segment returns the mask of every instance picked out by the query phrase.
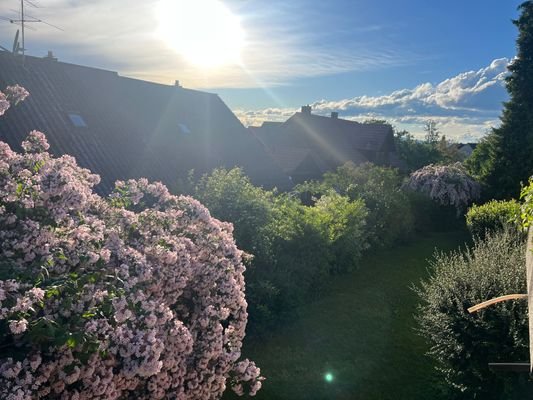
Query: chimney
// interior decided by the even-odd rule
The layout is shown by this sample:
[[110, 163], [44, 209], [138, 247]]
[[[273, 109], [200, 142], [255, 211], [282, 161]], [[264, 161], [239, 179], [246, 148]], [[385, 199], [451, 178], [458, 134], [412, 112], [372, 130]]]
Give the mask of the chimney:
[[337, 112], [331, 112], [331, 119], [338, 119], [339, 113]]
[[182, 87], [179, 80], [175, 80], [174, 86], [177, 87]]
[[305, 115], [311, 115], [312, 107], [310, 105], [306, 105], [301, 107], [301, 113]]
[[47, 56], [43, 57], [46, 59], [54, 61], [55, 61], [59, 60], [54, 56], [53, 51], [49, 50], [48, 49]]

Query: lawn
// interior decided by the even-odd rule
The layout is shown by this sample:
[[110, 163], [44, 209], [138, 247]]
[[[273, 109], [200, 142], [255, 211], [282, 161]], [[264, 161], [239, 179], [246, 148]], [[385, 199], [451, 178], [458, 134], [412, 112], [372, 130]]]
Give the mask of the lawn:
[[[337, 277], [330, 284], [326, 295], [302, 308], [293, 322], [282, 328], [267, 340], [245, 343], [244, 355], [258, 363], [267, 379], [256, 399], [396, 399], [437, 399], [442, 397], [438, 390], [438, 378], [435, 374], [431, 360], [424, 355], [427, 350], [424, 340], [416, 334], [414, 315], [418, 299], [411, 287], [428, 274], [428, 262], [436, 248], [447, 251], [458, 247], [469, 239], [464, 232], [429, 233], [407, 245], [377, 252], [365, 258], [361, 268], [353, 273]], [[232, 399], [233, 395], [226, 395], [224, 399]]]

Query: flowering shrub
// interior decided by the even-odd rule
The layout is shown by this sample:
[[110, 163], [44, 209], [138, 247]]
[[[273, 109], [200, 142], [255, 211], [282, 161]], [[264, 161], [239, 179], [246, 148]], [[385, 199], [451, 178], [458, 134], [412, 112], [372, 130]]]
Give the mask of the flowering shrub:
[[17, 104], [22, 101], [26, 99], [29, 94], [27, 90], [22, 87], [18, 85], [8, 86], [2, 93], [0, 90], [0, 117], [10, 108], [11, 104]]
[[[238, 361], [247, 320], [243, 273], [242, 252], [234, 245], [232, 226], [212, 218], [206, 208], [190, 197], [172, 196], [164, 185], [143, 179], [117, 183], [115, 192], [105, 200], [92, 191], [100, 178], [77, 165], [75, 159], [69, 156], [54, 158], [46, 152], [49, 146], [43, 134], [34, 130], [22, 144], [24, 154], [13, 152], [6, 143], [0, 142], [0, 350], [0, 399], [121, 399], [218, 399], [229, 384], [239, 395], [247, 391], [254, 395], [261, 385], [260, 371], [251, 360]], [[22, 91], [8, 91], [0, 99], [4, 112], [7, 107], [1, 101], [15, 102]]]
[[404, 187], [411, 190], [427, 195], [434, 201], [439, 204], [445, 206], [453, 206], [457, 211], [457, 215], [464, 211], [469, 204], [480, 196], [480, 185], [471, 177], [467, 173], [461, 163], [457, 163], [450, 165], [429, 165], [412, 173], [409, 178]]

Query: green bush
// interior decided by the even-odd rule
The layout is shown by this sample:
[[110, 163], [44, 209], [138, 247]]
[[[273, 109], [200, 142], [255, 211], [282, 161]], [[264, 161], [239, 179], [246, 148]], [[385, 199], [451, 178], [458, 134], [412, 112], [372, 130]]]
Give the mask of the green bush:
[[367, 210], [362, 200], [353, 201], [334, 192], [327, 193], [313, 205], [305, 207], [296, 196], [266, 191], [253, 185], [240, 169], [225, 170], [218, 169], [203, 177], [194, 186], [193, 195], [207, 206], [213, 216], [221, 220], [234, 223], [234, 236], [239, 247], [253, 256], [246, 271], [247, 295], [249, 306], [249, 328], [256, 333], [267, 330], [265, 328], [276, 324], [310, 296], [318, 293], [330, 274], [349, 270], [356, 265], [367, 245], [365, 227]]
[[456, 217], [456, 211], [453, 207], [440, 205], [431, 200], [429, 197], [423, 194], [411, 191], [405, 191], [411, 207], [414, 223], [414, 229], [417, 233], [438, 232], [442, 232], [454, 230], [464, 229], [464, 220]]
[[514, 200], [506, 201], [499, 201], [493, 200], [481, 205], [473, 205], [468, 211], [466, 217], [466, 224], [471, 233], [476, 236], [483, 237], [486, 233], [507, 228], [518, 229], [520, 213], [520, 206], [518, 202]]
[[523, 385], [518, 374], [505, 374], [492, 372], [488, 366], [488, 362], [520, 362], [528, 359], [528, 330], [527, 303], [523, 301], [511, 301], [492, 306], [472, 315], [467, 313], [466, 309], [482, 301], [507, 294], [526, 292], [525, 266], [525, 243], [516, 232], [507, 230], [488, 234], [484, 240], [476, 239], [473, 249], [449, 254], [437, 254], [433, 260], [431, 277], [422, 283], [418, 293], [422, 301], [418, 316], [420, 331], [427, 339], [431, 345], [430, 355], [437, 361], [438, 367], [448, 385], [450, 392], [449, 398], [472, 399], [510, 399], [525, 391], [532, 394], [530, 385]]
[[406, 194], [401, 189], [402, 179], [397, 170], [368, 163], [357, 165], [346, 163], [334, 172], [326, 173], [322, 182], [309, 183], [299, 186], [298, 191], [305, 196], [306, 192], [319, 197], [333, 189], [339, 194], [347, 196], [353, 201], [362, 199], [369, 210], [367, 220], [367, 232], [370, 244], [374, 246], [389, 246], [395, 242], [404, 240], [414, 231], [414, 219], [409, 200]]
[[235, 168], [230, 170], [218, 169], [213, 170], [211, 174], [202, 176], [193, 189], [193, 196], [208, 208], [211, 214], [219, 220], [233, 223], [235, 229], [234, 236], [239, 247], [262, 261], [268, 262], [271, 258], [270, 236], [267, 230], [274, 217], [274, 201], [275, 193], [255, 186], [251, 182], [241, 169]]
[[346, 196], [342, 196], [334, 191], [330, 191], [319, 199], [312, 207], [306, 207], [306, 220], [319, 231], [326, 242], [331, 247], [331, 251], [334, 257], [330, 272], [345, 272], [354, 268], [361, 257], [362, 253], [367, 247], [366, 218], [368, 214], [364, 201], [360, 199], [352, 201]]
[[331, 244], [320, 225], [315, 223], [309, 216], [309, 210], [296, 199], [287, 195], [278, 196], [276, 204], [276, 217], [272, 224], [273, 240], [273, 252], [275, 256], [275, 261], [268, 270], [268, 274], [282, 290], [282, 308], [276, 311], [282, 314], [289, 305], [298, 305], [311, 295], [317, 294], [330, 274], [335, 257]]
[[234, 229], [234, 235], [238, 247], [252, 256], [247, 263], [247, 270], [245, 274], [249, 307], [249, 324], [252, 329], [260, 330], [262, 327], [273, 324], [279, 319], [282, 308], [282, 292], [272, 271], [276, 261], [273, 248], [273, 242], [275, 234], [272, 230], [275, 219], [275, 193], [254, 186], [240, 168], [229, 169], [214, 169], [211, 174], [202, 176], [196, 184], [191, 184], [193, 195], [208, 208], [212, 216], [220, 220], [233, 223]]

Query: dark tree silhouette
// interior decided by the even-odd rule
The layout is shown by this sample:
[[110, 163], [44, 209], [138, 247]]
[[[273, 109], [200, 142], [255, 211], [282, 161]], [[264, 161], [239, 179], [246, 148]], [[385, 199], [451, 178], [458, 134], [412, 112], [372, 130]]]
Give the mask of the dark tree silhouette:
[[501, 119], [502, 123], [500, 127], [493, 129], [486, 139], [476, 149], [472, 157], [467, 164], [471, 172], [479, 178], [487, 187], [490, 196], [499, 199], [517, 197], [520, 191], [521, 182], [526, 183], [533, 172], [533, 1], [529, 0], [523, 3], [519, 7], [521, 14], [519, 18], [513, 22], [518, 28], [519, 32], [517, 43], [517, 57], [508, 68], [511, 73], [506, 79], [506, 85], [511, 99], [505, 104]]

